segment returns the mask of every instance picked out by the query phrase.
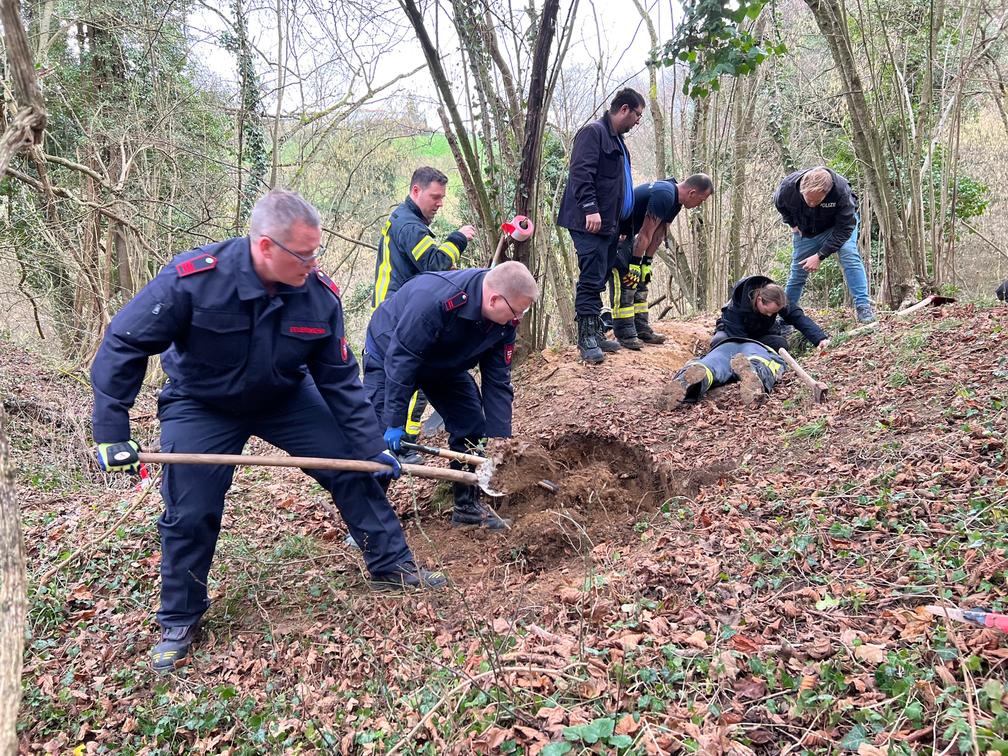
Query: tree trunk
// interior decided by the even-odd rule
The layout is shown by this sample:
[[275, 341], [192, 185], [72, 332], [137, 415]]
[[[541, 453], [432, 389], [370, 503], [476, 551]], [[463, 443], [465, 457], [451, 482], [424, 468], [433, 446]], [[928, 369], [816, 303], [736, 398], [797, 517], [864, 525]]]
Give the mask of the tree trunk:
[[[666, 155], [666, 131], [664, 113], [658, 98], [657, 75], [657, 65], [649, 61], [647, 65], [649, 77], [649, 86], [648, 90], [650, 113], [654, 126], [656, 165], [656, 178], [665, 180], [670, 174], [670, 168]], [[659, 45], [659, 40], [652, 20], [649, 13], [642, 4], [640, 0], [634, 0], [634, 4], [648, 31], [651, 48], [656, 49]]]
[[[516, 214], [535, 215], [538, 209], [536, 181], [538, 177], [542, 153], [542, 136], [549, 105], [545, 100], [545, 93], [550, 51], [555, 34], [559, 0], [546, 0], [540, 19], [533, 56], [520, 167], [514, 202]], [[533, 244], [530, 240], [515, 244], [514, 258], [530, 267], [533, 263]]]
[[826, 41], [843, 82], [844, 93], [852, 125], [855, 153], [862, 167], [867, 190], [873, 202], [880, 223], [885, 252], [886, 300], [891, 307], [898, 308], [903, 302], [914, 299], [920, 286], [906, 242], [907, 230], [892, 189], [893, 181], [882, 151], [881, 137], [875, 128], [876, 119], [872, 117], [857, 69], [857, 60], [853, 52], [845, 14], [837, 0], [806, 0]]
[[9, 456], [9, 445], [5, 432], [5, 414], [0, 404], [0, 754], [14, 754], [18, 751], [16, 729], [17, 717], [22, 695], [21, 682], [25, 622], [27, 609], [25, 563], [20, 517]]

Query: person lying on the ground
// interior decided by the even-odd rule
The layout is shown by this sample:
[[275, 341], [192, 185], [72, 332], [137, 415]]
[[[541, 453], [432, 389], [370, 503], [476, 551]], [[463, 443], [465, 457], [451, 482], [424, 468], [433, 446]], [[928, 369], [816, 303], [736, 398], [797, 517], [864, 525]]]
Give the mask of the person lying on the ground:
[[710, 177], [699, 172], [678, 183], [672, 178], [639, 185], [634, 190], [632, 215], [621, 223], [620, 232], [625, 237], [620, 241], [616, 265], [611, 272], [609, 285], [614, 335], [621, 346], [639, 351], [644, 343], [659, 344], [664, 342], [664, 338], [650, 327], [647, 301], [648, 287], [651, 280], [651, 265], [655, 251], [665, 238], [668, 226], [683, 208], [694, 209], [712, 195], [713, 187]]
[[664, 393], [662, 404], [667, 410], [700, 401], [710, 389], [738, 381], [741, 382], [741, 393], [743, 404], [748, 407], [760, 404], [771, 391], [786, 369], [784, 362], [776, 352], [759, 342], [728, 337], [701, 358], [689, 361], [675, 376], [671, 385]]
[[735, 285], [731, 298], [722, 309], [711, 342], [712, 349], [728, 338], [749, 339], [761, 342], [772, 349], [787, 348], [788, 340], [781, 330], [780, 321], [797, 329], [814, 345], [824, 350], [829, 342], [826, 334], [800, 307], [790, 304], [784, 289], [764, 275], [754, 275], [742, 279]]
[[[529, 270], [520, 262], [507, 261], [491, 269], [473, 269], [420, 274], [411, 279], [375, 309], [366, 333], [364, 360], [364, 385], [380, 425], [387, 427], [383, 438], [391, 451], [400, 452], [411, 394], [419, 387], [443, 419], [451, 450], [468, 452], [483, 445], [488, 437], [510, 437], [513, 396], [511, 368], [517, 325], [539, 295], [539, 288]], [[455, 483], [452, 522], [459, 525], [478, 525], [496, 530], [506, 525], [479, 501], [479, 488]], [[479, 389], [468, 371], [479, 365], [482, 385]]]
[[[178, 256], [113, 317], [90, 370], [94, 392], [93, 431], [99, 465], [108, 472], [137, 472], [140, 450], [130, 431], [129, 411], [141, 386], [150, 356], [161, 354], [161, 365], [169, 379], [160, 394], [158, 405], [162, 452], [240, 454], [252, 434], [294, 455], [372, 460], [388, 465], [386, 476], [399, 476], [399, 462], [388, 452], [360, 380], [357, 363], [347, 344], [338, 287], [316, 267], [323, 249], [319, 212], [295, 192], [270, 191], [252, 209], [248, 236], [211, 244]], [[165, 509], [158, 523], [161, 541], [161, 605], [156, 617], [163, 634], [152, 652], [154, 669], [166, 672], [187, 655], [209, 603], [207, 581], [235, 466], [173, 464], [161, 479]], [[306, 470], [331, 496], [362, 551], [374, 588], [443, 587], [445, 576], [419, 568], [379, 481], [368, 473]]]
[[998, 299], [1002, 301], [1008, 301], [1008, 280], [1003, 281], [995, 292]]

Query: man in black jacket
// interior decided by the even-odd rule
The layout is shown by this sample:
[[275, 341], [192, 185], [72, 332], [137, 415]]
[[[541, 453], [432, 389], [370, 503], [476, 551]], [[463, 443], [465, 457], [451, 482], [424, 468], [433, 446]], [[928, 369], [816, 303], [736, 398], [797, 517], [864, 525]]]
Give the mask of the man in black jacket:
[[857, 320], [862, 323], [875, 322], [875, 317], [869, 296], [867, 277], [857, 246], [858, 226], [857, 199], [845, 177], [828, 168], [819, 166], [792, 173], [785, 178], [775, 193], [774, 202], [784, 221], [792, 229], [793, 255], [786, 291], [789, 302], [797, 306], [809, 274], [817, 270], [824, 259], [837, 252], [846, 283], [855, 304]]
[[575, 310], [578, 326], [578, 346], [581, 359], [596, 365], [604, 360], [603, 351], [615, 352], [620, 348], [618, 343], [604, 338], [601, 319], [601, 293], [606, 287], [607, 279], [615, 263], [620, 222], [630, 217], [633, 210], [633, 186], [630, 157], [622, 136], [640, 121], [645, 105], [643, 97], [633, 89], [625, 88], [617, 93], [603, 117], [582, 128], [576, 135], [572, 149], [568, 180], [557, 219], [558, 226], [569, 229], [577, 255], [580, 273], [576, 287]]

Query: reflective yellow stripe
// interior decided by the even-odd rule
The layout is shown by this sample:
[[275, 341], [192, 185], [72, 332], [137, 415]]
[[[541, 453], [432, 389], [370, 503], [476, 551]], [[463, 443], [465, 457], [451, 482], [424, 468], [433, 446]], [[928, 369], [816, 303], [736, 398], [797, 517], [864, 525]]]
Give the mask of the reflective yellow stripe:
[[428, 248], [434, 244], [434, 239], [429, 236], [424, 236], [414, 247], [411, 254], [412, 254], [415, 260], [419, 261]]
[[705, 370], [707, 383], [708, 387], [712, 386], [714, 382], [714, 374], [708, 366], [699, 360], [690, 360], [683, 367], [684, 370], [691, 365], [699, 365]]
[[621, 275], [618, 270], [612, 269], [613, 285], [613, 308], [612, 313], [614, 319], [629, 319], [634, 317], [634, 307], [632, 303], [626, 306], [621, 306], [620, 304], [622, 297], [622, 288]]
[[438, 248], [450, 257], [454, 266], [458, 265], [460, 257], [460, 251], [456, 245], [450, 241], [446, 241]]
[[778, 373], [782, 367], [781, 363], [756, 355], [752, 355], [747, 357], [751, 361], [759, 361], [768, 367], [775, 376]]
[[646, 314], [649, 312], [649, 308], [647, 302], [635, 302], [633, 308], [635, 314]]
[[379, 267], [374, 289], [374, 302], [372, 311], [386, 299], [390, 282], [391, 272], [391, 255], [392, 253], [389, 232], [391, 224], [391, 219], [388, 220], [382, 231], [382, 250], [383, 255]]
[[[407, 420], [405, 427], [406, 433], [413, 436], [419, 435], [422, 429], [421, 422], [421, 417], [414, 417], [414, 413], [418, 401], [419, 391], [413, 393], [408, 407]], [[422, 412], [417, 414], [422, 416]]]

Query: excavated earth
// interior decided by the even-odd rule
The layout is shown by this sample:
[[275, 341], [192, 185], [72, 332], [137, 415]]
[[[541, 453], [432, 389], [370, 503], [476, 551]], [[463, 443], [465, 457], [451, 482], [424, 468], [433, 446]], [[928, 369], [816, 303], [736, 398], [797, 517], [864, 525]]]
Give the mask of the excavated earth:
[[[50, 370], [18, 348], [0, 349], [0, 395], [8, 414], [33, 594], [20, 747], [26, 752], [86, 750], [166, 743], [162, 718], [210, 691], [231, 690], [249, 711], [269, 712], [286, 700], [280, 720], [294, 745], [325, 730], [335, 734], [324, 751], [382, 752], [407, 731], [425, 753], [493, 752], [513, 741], [530, 753], [609, 712], [635, 738], [635, 752], [778, 753], [785, 749], [821, 751], [864, 723], [856, 712], [878, 710], [892, 702], [862, 646], [922, 661], [932, 681], [971, 679], [977, 691], [1003, 675], [1008, 655], [995, 632], [960, 627], [956, 645], [972, 671], [939, 653], [935, 627], [914, 614], [921, 604], [942, 599], [966, 606], [1003, 606], [1008, 600], [1008, 555], [1000, 515], [1006, 508], [1008, 309], [958, 305], [885, 320], [878, 329], [800, 358], [811, 374], [830, 384], [830, 402], [816, 406], [792, 373], [758, 409], [742, 408], [737, 385], [715, 391], [700, 405], [667, 412], [660, 401], [678, 367], [706, 348], [712, 321], [657, 324], [669, 341], [586, 367], [571, 346], [531, 356], [517, 368], [513, 439], [490, 444], [499, 464], [492, 482], [508, 494], [492, 504], [512, 525], [501, 534], [450, 527], [451, 489], [433, 481], [400, 479], [390, 493], [418, 559], [449, 574], [449, 591], [402, 596], [370, 593], [358, 554], [341, 544], [346, 531], [317, 485], [295, 470], [241, 468], [235, 476], [209, 586], [214, 603], [205, 618], [206, 635], [192, 661], [169, 688], [142, 669], [155, 636], [158, 578], [157, 495], [142, 498], [132, 481], [95, 472], [89, 441], [90, 390], [80, 371]], [[899, 720], [868, 732], [879, 749], [891, 742], [948, 749], [948, 697], [920, 692], [923, 722]], [[202, 729], [180, 714], [170, 751], [221, 753], [250, 739], [245, 718]], [[806, 687], [820, 678], [843, 681], [834, 707], [778, 709], [783, 670]], [[147, 449], [157, 444], [154, 391], [145, 387], [133, 412], [135, 434]], [[634, 669], [666, 672], [686, 663], [681, 679], [645, 678]], [[59, 559], [80, 548], [73, 565], [52, 571]], [[849, 316], [835, 315], [827, 330], [849, 327]], [[489, 667], [506, 704], [490, 696]], [[256, 441], [247, 452], [272, 451]], [[424, 439], [444, 446], [444, 433]]]

